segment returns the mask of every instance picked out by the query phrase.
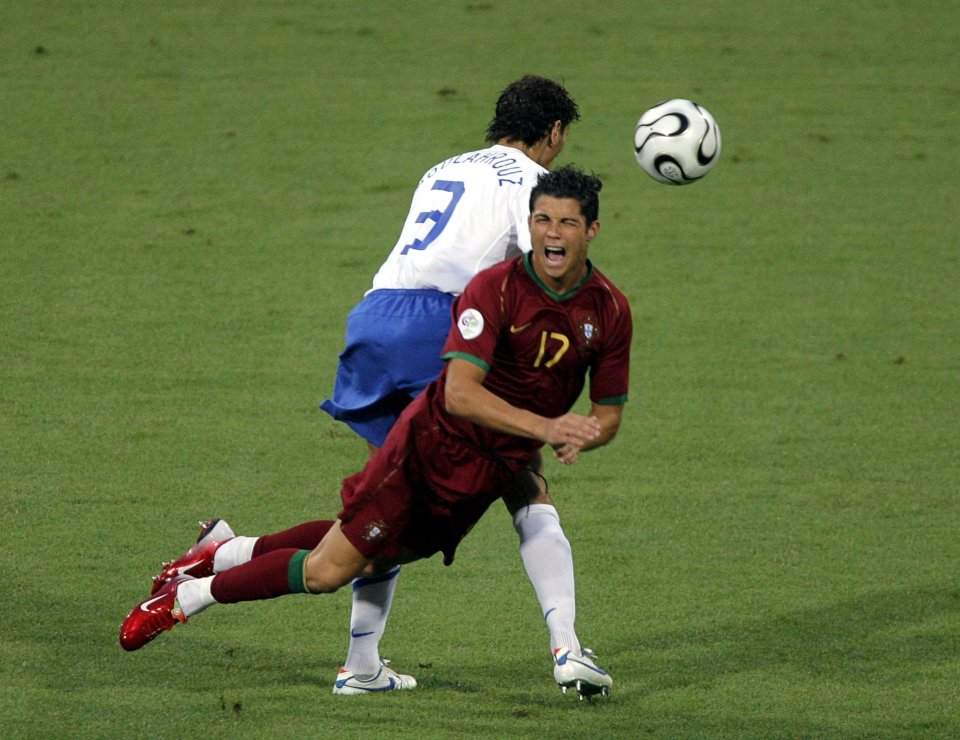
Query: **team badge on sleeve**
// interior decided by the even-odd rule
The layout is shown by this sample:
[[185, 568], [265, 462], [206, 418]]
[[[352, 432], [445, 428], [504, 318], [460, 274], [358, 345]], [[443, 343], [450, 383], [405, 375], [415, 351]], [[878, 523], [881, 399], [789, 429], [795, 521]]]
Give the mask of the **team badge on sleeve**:
[[477, 337], [482, 333], [484, 326], [484, 321], [480, 312], [472, 308], [468, 308], [461, 313], [456, 325], [464, 339], [471, 340]]

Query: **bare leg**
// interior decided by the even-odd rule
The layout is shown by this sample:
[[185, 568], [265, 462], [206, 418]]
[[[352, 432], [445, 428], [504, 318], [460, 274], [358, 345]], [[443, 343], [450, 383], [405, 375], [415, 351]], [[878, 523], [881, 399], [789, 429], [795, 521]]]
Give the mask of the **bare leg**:
[[338, 519], [322, 540], [307, 558], [304, 567], [304, 582], [310, 593], [327, 593], [335, 591], [358, 577], [380, 575], [375, 561], [365, 558], [342, 533]]

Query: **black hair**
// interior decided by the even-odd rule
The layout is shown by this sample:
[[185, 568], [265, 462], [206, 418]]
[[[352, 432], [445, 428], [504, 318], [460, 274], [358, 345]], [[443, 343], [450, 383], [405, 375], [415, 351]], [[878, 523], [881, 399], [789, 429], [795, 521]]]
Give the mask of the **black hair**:
[[530, 201], [530, 210], [533, 211], [535, 202], [541, 195], [547, 195], [557, 199], [570, 198], [578, 201], [583, 215], [589, 225], [598, 219], [599, 213], [599, 193], [602, 188], [602, 182], [597, 176], [585, 173], [573, 165], [566, 165], [560, 168], [540, 175], [537, 183], [531, 192]]
[[579, 108], [564, 87], [555, 81], [535, 75], [526, 75], [509, 85], [501, 92], [496, 105], [494, 117], [487, 129], [486, 140], [493, 144], [503, 139], [518, 140], [531, 146], [548, 134], [556, 122], [560, 121], [562, 129], [580, 118]]

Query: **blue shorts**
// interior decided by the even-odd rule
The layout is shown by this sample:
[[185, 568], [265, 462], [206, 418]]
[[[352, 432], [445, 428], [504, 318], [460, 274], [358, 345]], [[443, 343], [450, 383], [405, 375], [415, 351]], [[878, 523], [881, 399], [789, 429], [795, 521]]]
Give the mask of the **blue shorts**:
[[443, 365], [440, 355], [451, 326], [451, 305], [456, 297], [436, 290], [378, 290], [370, 293], [349, 313], [346, 324], [346, 346], [340, 355], [332, 399], [325, 400], [319, 407], [336, 419], [348, 425], [353, 431], [373, 445], [380, 447], [402, 410], [439, 375]]

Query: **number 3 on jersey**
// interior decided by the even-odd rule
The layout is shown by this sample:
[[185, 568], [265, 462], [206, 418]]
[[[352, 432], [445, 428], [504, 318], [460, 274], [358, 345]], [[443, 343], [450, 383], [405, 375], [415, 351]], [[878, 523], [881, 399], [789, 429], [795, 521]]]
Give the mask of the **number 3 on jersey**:
[[406, 254], [410, 249], [422, 250], [426, 248], [436, 239], [446, 226], [457, 204], [465, 192], [464, 182], [460, 181], [451, 181], [439, 180], [433, 185], [432, 190], [446, 191], [450, 193], [450, 200], [447, 206], [443, 211], [435, 210], [421, 212], [416, 219], [416, 223], [424, 223], [428, 221], [433, 221], [434, 225], [423, 239], [416, 239], [402, 249], [401, 254]]

